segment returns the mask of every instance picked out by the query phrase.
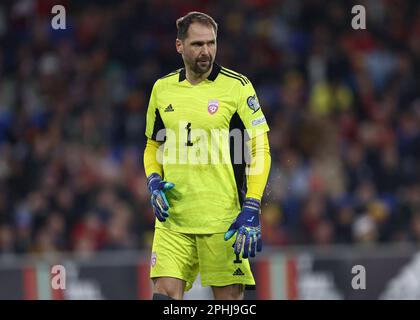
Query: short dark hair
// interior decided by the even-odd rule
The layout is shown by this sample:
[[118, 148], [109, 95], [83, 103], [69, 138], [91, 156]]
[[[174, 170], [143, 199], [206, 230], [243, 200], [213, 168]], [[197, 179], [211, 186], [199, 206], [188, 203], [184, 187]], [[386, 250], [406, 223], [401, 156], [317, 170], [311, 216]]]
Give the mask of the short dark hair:
[[217, 36], [217, 31], [218, 27], [217, 24], [213, 18], [206, 14], [201, 12], [193, 11], [194, 12], [190, 12], [184, 16], [176, 20], [177, 32], [177, 38], [181, 40], [184, 40], [187, 36], [188, 29], [191, 24], [195, 22], [199, 23], [213, 27], [214, 31]]

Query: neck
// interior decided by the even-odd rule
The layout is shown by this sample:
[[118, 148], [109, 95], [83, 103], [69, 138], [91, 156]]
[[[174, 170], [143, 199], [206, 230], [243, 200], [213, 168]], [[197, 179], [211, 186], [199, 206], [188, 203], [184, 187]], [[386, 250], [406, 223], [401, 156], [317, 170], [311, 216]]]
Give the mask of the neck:
[[212, 71], [213, 65], [212, 65], [209, 70], [205, 73], [201, 74], [200, 73], [196, 73], [189, 68], [190, 67], [185, 66], [186, 74], [186, 78], [190, 83], [194, 85], [199, 83], [204, 80], [207, 79], [211, 72]]

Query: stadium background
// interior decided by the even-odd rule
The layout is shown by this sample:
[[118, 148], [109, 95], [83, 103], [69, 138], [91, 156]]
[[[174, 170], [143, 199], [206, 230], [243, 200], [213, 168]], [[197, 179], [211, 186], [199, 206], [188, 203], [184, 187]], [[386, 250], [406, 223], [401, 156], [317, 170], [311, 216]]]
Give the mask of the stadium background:
[[[420, 298], [420, 257], [416, 255], [420, 238], [420, 5], [418, 1], [388, 0], [355, 1], [293, 0], [196, 1], [83, 0], [18, 0], [0, 2], [0, 299], [58, 299], [82, 298], [147, 299], [151, 289], [147, 277], [154, 219], [149, 202], [142, 162], [145, 116], [151, 86], [156, 79], [182, 66], [182, 60], [173, 47], [176, 36], [175, 20], [189, 11], [196, 10], [210, 13], [219, 24], [217, 62], [246, 75], [254, 84], [271, 129], [269, 136], [273, 163], [263, 202], [263, 234], [264, 252], [252, 263], [259, 285], [256, 292], [246, 293], [249, 299], [333, 299]], [[68, 290], [50, 289], [50, 266], [58, 263], [66, 266]], [[365, 5], [367, 15], [367, 30], [351, 29], [351, 7], [357, 4]], [[353, 265], [362, 265], [366, 268], [367, 287], [364, 291], [351, 288]], [[56, 4], [64, 5], [67, 14], [65, 30], [53, 30], [51, 8]], [[191, 298], [206, 298], [209, 292], [197, 286]]]

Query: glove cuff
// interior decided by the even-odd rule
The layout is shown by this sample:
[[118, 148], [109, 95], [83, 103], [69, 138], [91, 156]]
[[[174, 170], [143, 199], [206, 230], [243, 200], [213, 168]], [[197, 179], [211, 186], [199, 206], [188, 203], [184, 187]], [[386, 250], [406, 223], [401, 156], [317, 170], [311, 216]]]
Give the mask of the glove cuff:
[[246, 198], [243, 203], [243, 208], [247, 208], [252, 210], [256, 210], [258, 213], [260, 210], [260, 201], [254, 198]]
[[151, 173], [147, 178], [147, 186], [150, 193], [151, 193], [155, 190], [156, 190], [159, 184], [162, 180], [161, 176], [157, 173]]

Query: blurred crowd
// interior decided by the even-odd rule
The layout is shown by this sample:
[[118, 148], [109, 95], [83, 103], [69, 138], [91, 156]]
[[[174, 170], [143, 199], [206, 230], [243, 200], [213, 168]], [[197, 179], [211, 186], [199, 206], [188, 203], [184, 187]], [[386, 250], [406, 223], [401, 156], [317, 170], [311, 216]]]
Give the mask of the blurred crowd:
[[[51, 29], [51, 0], [15, 0], [0, 3], [0, 253], [39, 253], [71, 250], [85, 255], [98, 250], [124, 250], [149, 248], [153, 237], [154, 216], [150, 207], [143, 165], [145, 113], [151, 88], [156, 79], [182, 66], [182, 58], [175, 52], [176, 19], [190, 11], [196, 10], [210, 13], [219, 24], [217, 61], [224, 66], [245, 74], [253, 83], [271, 129], [269, 134], [272, 158], [272, 168], [263, 199], [263, 239], [266, 246], [353, 244], [407, 241], [420, 243], [420, 3], [415, 0], [332, 1], [312, 0], [175, 1], [105, 0], [98, 1], [64, 0], [60, 2], [67, 9], [66, 30]], [[351, 26], [351, 8], [356, 3], [366, 7], [367, 30], [353, 30]]]

